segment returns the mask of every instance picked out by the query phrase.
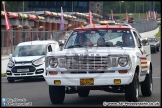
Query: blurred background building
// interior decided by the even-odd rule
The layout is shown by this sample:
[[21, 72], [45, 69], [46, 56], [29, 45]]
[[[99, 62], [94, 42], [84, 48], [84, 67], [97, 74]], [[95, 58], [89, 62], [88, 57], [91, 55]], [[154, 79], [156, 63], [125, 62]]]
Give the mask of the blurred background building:
[[60, 7], [63, 7], [63, 11], [66, 12], [75, 12], [86, 13], [90, 10], [93, 12], [91, 13], [96, 13], [100, 15], [102, 15], [103, 3], [104, 2], [98, 1], [29, 1], [28, 4], [28, 10], [31, 11], [40, 11], [44, 10], [49, 11], [58, 12], [62, 11], [60, 9]]

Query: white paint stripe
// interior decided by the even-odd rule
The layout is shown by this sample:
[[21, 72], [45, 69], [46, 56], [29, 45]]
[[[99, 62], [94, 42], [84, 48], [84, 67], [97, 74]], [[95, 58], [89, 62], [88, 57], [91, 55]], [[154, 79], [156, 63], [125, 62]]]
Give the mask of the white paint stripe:
[[143, 66], [149, 66], [146, 64], [141, 64], [141, 68]]
[[147, 69], [142, 69], [142, 71], [147, 71]]
[[147, 60], [141, 60], [141, 62], [147, 62]]

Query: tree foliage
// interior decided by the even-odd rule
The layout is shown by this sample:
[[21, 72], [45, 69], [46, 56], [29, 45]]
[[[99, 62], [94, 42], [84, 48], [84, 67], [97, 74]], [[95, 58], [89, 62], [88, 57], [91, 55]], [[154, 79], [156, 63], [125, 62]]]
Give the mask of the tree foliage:
[[[28, 11], [28, 2], [26, 1], [6, 1], [5, 2], [6, 11], [11, 12], [22, 12], [23, 10], [23, 2], [24, 2], [24, 11]], [[3, 10], [3, 8], [0, 9]], [[2, 5], [2, 7], [3, 7], [3, 6]]]
[[153, 1], [155, 2], [151, 1], [104, 1], [103, 4], [103, 12], [106, 12], [111, 13], [111, 8], [113, 11], [113, 13], [125, 13], [126, 11], [126, 10], [130, 13], [145, 13], [150, 10], [153, 10], [154, 7], [154, 11], [157, 11], [157, 13], [161, 13], [161, 2], [159, 1]]
[[[156, 12], [157, 10], [157, 13], [161, 13], [161, 1], [153, 1], [155, 2], [151, 1], [103, 1], [103, 12], [111, 13], [111, 8], [113, 11], [113, 13], [125, 13], [127, 9], [128, 13], [136, 13], [134, 12], [139, 13], [139, 12], [141, 13], [145, 13], [150, 10], [153, 10], [153, 7]], [[23, 2], [24, 2], [24, 11], [28, 11], [28, 1], [10, 1], [5, 1], [6, 6], [6, 10], [12, 12], [18, 12], [23, 11]], [[3, 9], [3, 5], [1, 9], [2, 11]]]

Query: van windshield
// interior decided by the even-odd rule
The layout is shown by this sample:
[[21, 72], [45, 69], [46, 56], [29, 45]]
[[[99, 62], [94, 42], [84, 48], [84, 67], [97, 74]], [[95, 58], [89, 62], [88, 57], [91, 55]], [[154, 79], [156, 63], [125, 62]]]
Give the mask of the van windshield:
[[17, 46], [13, 54], [13, 57], [17, 57], [32, 56], [41, 56], [46, 54], [46, 45], [25, 45], [23, 46]]

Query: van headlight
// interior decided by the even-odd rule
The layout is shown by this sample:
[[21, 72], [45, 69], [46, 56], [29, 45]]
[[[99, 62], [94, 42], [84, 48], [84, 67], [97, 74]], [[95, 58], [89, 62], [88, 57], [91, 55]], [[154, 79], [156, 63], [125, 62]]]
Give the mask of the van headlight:
[[53, 68], [57, 67], [58, 63], [58, 59], [56, 58], [49, 58], [49, 65], [52, 69]]
[[128, 63], [128, 58], [126, 57], [121, 57], [118, 59], [118, 63], [121, 67], [125, 67]]
[[14, 66], [14, 62], [10, 60], [9, 61], [7, 65], [10, 69], [11, 68]]
[[38, 59], [33, 62], [33, 65], [37, 66], [42, 65], [45, 61], [45, 57]]

